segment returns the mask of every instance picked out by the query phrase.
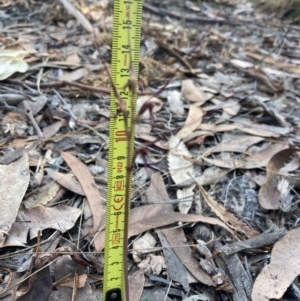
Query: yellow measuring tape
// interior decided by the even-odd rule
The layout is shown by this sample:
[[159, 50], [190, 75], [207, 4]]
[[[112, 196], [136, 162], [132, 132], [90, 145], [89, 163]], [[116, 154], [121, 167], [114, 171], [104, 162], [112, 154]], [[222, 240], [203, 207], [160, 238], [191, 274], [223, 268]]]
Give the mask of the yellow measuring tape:
[[[104, 290], [103, 295], [106, 301], [125, 301], [125, 278], [128, 274], [125, 270], [124, 253], [127, 249], [127, 241], [124, 241], [127, 231], [127, 226], [125, 222], [126, 212], [129, 213], [129, 208], [130, 204], [126, 204], [126, 193], [131, 194], [131, 181], [128, 177], [127, 171], [132, 160], [134, 132], [134, 126], [133, 121], [136, 114], [136, 86], [132, 89], [128, 83], [131, 79], [131, 65], [135, 70], [136, 82], [139, 66], [140, 40], [142, 13], [142, 0], [114, 0], [113, 25], [111, 76], [116, 90], [111, 89], [110, 104], [110, 123], [109, 146], [108, 180], [107, 197], [105, 243]], [[120, 108], [120, 99], [116, 95], [116, 91], [122, 100], [122, 104], [123, 112]], [[129, 141], [128, 139], [128, 133], [131, 133]], [[128, 113], [124, 114], [124, 107]]]

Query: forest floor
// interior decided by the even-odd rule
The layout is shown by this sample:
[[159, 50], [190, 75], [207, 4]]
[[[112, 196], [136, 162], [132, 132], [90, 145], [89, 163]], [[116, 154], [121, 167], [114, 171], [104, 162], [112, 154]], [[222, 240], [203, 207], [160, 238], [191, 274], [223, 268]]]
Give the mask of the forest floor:
[[[135, 134], [135, 149], [140, 151], [134, 161], [128, 248], [129, 283], [130, 301], [203, 300], [263, 301], [268, 300], [300, 300], [298, 277], [300, 273], [300, 206], [299, 148], [300, 140], [300, 73], [299, 24], [290, 20], [279, 20], [274, 13], [261, 13], [250, 1], [219, 0], [209, 1], [145, 0], [143, 6], [143, 14], [139, 69], [137, 109], [147, 106], [152, 109], [139, 114]], [[77, 20], [66, 1], [6, 0], [0, 3], [0, 213], [0, 300], [39, 301], [69, 300], [84, 301], [102, 300], [104, 257], [105, 206], [107, 190], [110, 102], [110, 71], [112, 32], [112, 3], [106, 0], [71, 1], [76, 13], [81, 12], [86, 19]]]

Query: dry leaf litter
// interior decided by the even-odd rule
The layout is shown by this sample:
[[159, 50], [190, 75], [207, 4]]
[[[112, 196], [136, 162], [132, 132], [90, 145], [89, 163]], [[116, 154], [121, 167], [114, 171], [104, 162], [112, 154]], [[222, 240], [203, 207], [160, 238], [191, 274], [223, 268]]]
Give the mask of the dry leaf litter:
[[[195, 300], [232, 300], [237, 301], [300, 300], [299, 284], [299, 164], [300, 73], [299, 28], [298, 23], [262, 13], [249, 1], [150, 1], [144, 1], [137, 107], [140, 112], [136, 126], [135, 147], [138, 152], [134, 163], [128, 250], [130, 301]], [[112, 3], [106, 0], [70, 1], [7, 0], [1, 3], [0, 62], [0, 127], [0, 211], [0, 300], [51, 300], [102, 300], [105, 217], [109, 131], [109, 102], [110, 78], [107, 72], [111, 60]]]

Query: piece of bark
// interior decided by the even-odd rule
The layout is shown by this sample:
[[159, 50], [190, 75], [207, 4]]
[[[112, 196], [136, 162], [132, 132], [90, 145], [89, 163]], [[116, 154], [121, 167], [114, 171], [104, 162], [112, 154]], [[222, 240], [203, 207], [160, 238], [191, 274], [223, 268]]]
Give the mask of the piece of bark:
[[238, 252], [245, 250], [256, 248], [259, 248], [265, 246], [274, 244], [276, 241], [287, 233], [287, 229], [281, 229], [271, 233], [263, 233], [255, 237], [246, 240], [233, 243], [225, 245], [221, 248], [221, 251], [227, 255], [231, 255]]
[[[228, 256], [222, 252], [220, 257], [216, 257], [216, 262], [223, 267], [223, 269], [226, 273], [226, 274], [230, 279], [233, 285], [232, 298], [235, 301], [242, 301], [240, 300], [246, 301], [251, 300], [251, 294], [253, 286], [253, 281], [252, 277], [248, 274], [240, 260], [237, 254], [229, 255]], [[214, 247], [216, 250], [220, 250], [222, 248], [222, 244], [216, 240]]]
[[230, 292], [233, 290], [233, 286], [225, 272], [221, 268], [217, 267], [213, 259], [213, 256], [208, 248], [204, 245], [199, 244], [195, 246], [196, 250], [205, 258], [200, 258], [200, 265], [202, 269], [208, 273], [212, 277], [212, 281], [214, 282], [216, 286], [216, 290], [221, 290], [225, 291]]
[[177, 246], [173, 250], [186, 268], [190, 271], [193, 276], [199, 280], [203, 284], [211, 286], [215, 286], [211, 278], [200, 266], [198, 261], [193, 257], [192, 252], [188, 244], [184, 243], [187, 241], [182, 228], [174, 228], [172, 229], [168, 229], [168, 231], [165, 231], [164, 234], [168, 242], [172, 246]]
[[164, 256], [166, 261], [167, 269], [169, 276], [173, 281], [180, 283], [183, 287], [185, 291], [189, 291], [189, 284], [187, 275], [187, 271], [185, 267], [179, 259], [175, 253], [166, 239], [162, 231], [158, 230], [156, 232], [160, 240], [163, 250]]

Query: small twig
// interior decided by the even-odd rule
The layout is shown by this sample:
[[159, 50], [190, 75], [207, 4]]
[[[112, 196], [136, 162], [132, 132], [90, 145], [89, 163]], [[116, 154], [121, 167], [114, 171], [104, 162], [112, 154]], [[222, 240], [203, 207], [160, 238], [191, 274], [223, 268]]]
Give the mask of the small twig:
[[[10, 79], [5, 80], [9, 83], [15, 84], [26, 85], [29, 87], [38, 88], [47, 88], [60, 87], [69, 86], [78, 88], [83, 90], [92, 92], [103, 93], [109, 95], [110, 93], [110, 89], [108, 88], [100, 87], [96, 87], [79, 83], [66, 81], [61, 81], [45, 83], [39, 83], [38, 87], [37, 84], [29, 81], [23, 81], [11, 79]], [[138, 91], [138, 95], [154, 95], [154, 93], [150, 91]]]
[[31, 109], [27, 101], [23, 101], [24, 109], [25, 107], [25, 112], [27, 116], [31, 122], [37, 133], [39, 137], [39, 138], [43, 138], [43, 134], [36, 121], [34, 117]]
[[168, 287], [164, 300], [165, 301], [166, 301], [166, 300], [168, 296], [168, 294], [170, 290], [172, 283], [172, 278], [171, 280]]
[[84, 15], [79, 11], [67, 0], [59, 0], [68, 11], [68, 12], [74, 16], [77, 20], [84, 28], [87, 32], [92, 33], [93, 33], [93, 27], [90, 22], [86, 19]]

